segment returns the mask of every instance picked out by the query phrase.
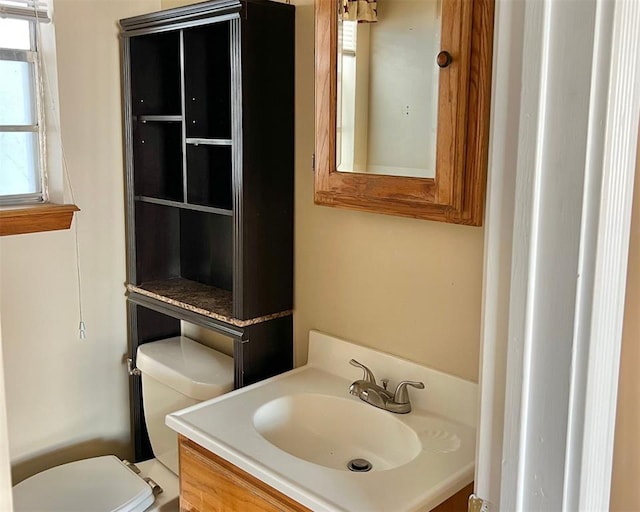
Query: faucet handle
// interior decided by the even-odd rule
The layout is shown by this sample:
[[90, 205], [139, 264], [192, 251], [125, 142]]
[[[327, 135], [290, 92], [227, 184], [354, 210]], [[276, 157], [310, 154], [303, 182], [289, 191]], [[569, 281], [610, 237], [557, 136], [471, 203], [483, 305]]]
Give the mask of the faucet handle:
[[376, 384], [376, 381], [375, 377], [369, 368], [354, 359], [352, 359], [348, 362], [353, 366], [361, 368], [364, 372], [362, 380], [363, 380], [372, 384]]
[[398, 385], [394, 394], [394, 402], [400, 404], [404, 404], [409, 403], [409, 397], [407, 387], [410, 386], [420, 389], [426, 388], [423, 382], [409, 381], [401, 381]]

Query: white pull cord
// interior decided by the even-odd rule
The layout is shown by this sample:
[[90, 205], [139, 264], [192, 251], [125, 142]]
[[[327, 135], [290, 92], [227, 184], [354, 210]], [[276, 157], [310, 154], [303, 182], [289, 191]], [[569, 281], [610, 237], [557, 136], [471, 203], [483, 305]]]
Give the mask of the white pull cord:
[[[40, 78], [41, 98], [49, 97], [51, 101], [49, 107], [55, 113], [56, 109], [56, 105], [53, 100], [48, 72], [45, 61], [41, 58], [42, 41], [40, 28], [40, 24], [36, 21], [35, 26], [38, 49], [37, 53], [39, 66], [42, 71]], [[76, 214], [73, 226], [74, 231], [76, 262], [78, 297], [79, 319], [79, 339], [86, 340], [86, 327], [83, 320], [81, 274], [80, 266], [78, 224], [78, 214]], [[69, 174], [64, 147], [62, 140], [62, 133], [58, 116], [53, 115], [52, 120], [60, 136], [60, 145], [64, 177], [68, 186], [72, 203], [76, 204], [74, 193]], [[40, 122], [44, 122], [44, 99], [41, 103], [41, 118]], [[48, 95], [44, 94], [45, 85]], [[46, 145], [46, 139], [43, 143]]]

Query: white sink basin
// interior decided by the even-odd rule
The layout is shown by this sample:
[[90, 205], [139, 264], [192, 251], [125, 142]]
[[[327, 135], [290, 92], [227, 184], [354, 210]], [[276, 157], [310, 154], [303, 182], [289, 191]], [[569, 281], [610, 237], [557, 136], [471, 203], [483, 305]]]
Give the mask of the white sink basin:
[[[473, 481], [475, 449], [476, 384], [365, 347], [352, 344], [314, 331], [310, 334], [309, 361], [307, 365], [167, 416], [166, 425], [315, 512], [413, 512], [430, 510]], [[349, 385], [363, 375], [348, 363], [353, 357], [370, 368], [378, 379], [388, 378], [391, 390], [402, 380], [423, 381], [427, 389], [409, 391], [413, 411], [407, 414], [396, 414], [376, 408], [349, 394]], [[347, 463], [355, 458], [368, 460], [373, 466], [368, 472], [347, 471]]]
[[392, 469], [410, 462], [421, 452], [422, 445], [415, 431], [389, 413], [350, 399], [315, 393], [300, 393], [277, 398], [259, 407], [252, 418], [256, 429], [266, 440], [288, 453], [306, 461], [330, 468], [347, 471], [349, 460], [364, 459], [370, 463], [372, 472]]

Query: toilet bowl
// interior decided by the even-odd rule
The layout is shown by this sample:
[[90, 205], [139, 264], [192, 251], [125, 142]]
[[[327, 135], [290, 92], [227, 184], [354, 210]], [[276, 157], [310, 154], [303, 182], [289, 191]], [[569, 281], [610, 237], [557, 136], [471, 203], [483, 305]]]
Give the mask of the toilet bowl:
[[182, 336], [142, 344], [138, 349], [136, 364], [142, 375], [142, 390], [145, 421], [155, 458], [134, 465], [110, 455], [76, 461], [43, 471], [17, 484], [13, 489], [14, 512], [143, 512], [171, 512], [179, 510], [177, 435], [165, 425], [165, 415], [233, 390], [233, 359]]

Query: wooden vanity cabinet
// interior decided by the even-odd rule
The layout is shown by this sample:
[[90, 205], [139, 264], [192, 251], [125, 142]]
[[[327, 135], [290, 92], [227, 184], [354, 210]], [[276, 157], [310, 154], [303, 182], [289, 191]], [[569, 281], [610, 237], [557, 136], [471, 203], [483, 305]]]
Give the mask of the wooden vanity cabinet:
[[[310, 510], [256, 478], [183, 436], [179, 436], [180, 476], [180, 512], [306, 512]], [[430, 512], [466, 512], [468, 496], [473, 492], [473, 484], [471, 484], [435, 508]]]
[[180, 511], [186, 512], [242, 511], [247, 512], [306, 512], [310, 510], [230, 463], [180, 435], [179, 445], [180, 467]]
[[[130, 360], [134, 368], [138, 345], [180, 334], [183, 320], [232, 338], [236, 388], [293, 368], [292, 312], [293, 300], [294, 120], [294, 6], [265, 0], [215, 0], [120, 20], [126, 176], [127, 269], [127, 297]], [[131, 380], [132, 425], [136, 461], [152, 456], [144, 425], [140, 378], [133, 369]]]

